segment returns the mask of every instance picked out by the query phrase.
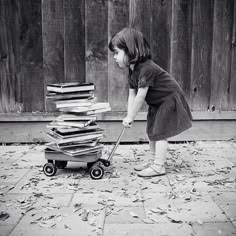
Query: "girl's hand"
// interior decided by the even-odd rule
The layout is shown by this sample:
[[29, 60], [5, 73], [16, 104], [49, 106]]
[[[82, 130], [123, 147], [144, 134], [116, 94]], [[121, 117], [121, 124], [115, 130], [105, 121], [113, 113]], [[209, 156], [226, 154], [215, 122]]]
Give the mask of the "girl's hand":
[[122, 124], [125, 126], [123, 127], [130, 128], [133, 121], [131, 118], [127, 117], [125, 119], [124, 117]]

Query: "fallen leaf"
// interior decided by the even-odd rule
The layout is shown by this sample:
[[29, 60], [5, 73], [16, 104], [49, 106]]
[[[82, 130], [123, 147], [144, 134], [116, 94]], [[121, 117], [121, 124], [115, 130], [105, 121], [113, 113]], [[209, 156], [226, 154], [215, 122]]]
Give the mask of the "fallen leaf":
[[89, 211], [88, 212], [85, 208], [82, 214], [82, 220], [84, 221], [88, 221], [88, 217]]
[[1, 211], [0, 214], [0, 220], [4, 221], [8, 218], [9, 218], [10, 215], [6, 212], [5, 211]]
[[154, 223], [151, 219], [147, 218], [148, 219], [142, 219], [143, 222], [147, 224], [153, 224]]
[[160, 179], [156, 180], [152, 180], [151, 183], [153, 184], [157, 184], [162, 180]]
[[70, 228], [69, 226], [64, 224], [64, 228], [67, 229], [71, 230], [71, 226]]
[[196, 222], [201, 225], [203, 225], [203, 222], [201, 220], [197, 220]]
[[131, 211], [130, 213], [132, 217], [137, 218], [139, 218], [139, 216], [135, 213]]
[[174, 219], [168, 216], [166, 217], [173, 223], [183, 223], [183, 221]]
[[88, 221], [89, 225], [94, 226], [96, 225], [96, 218], [94, 217], [90, 218]]

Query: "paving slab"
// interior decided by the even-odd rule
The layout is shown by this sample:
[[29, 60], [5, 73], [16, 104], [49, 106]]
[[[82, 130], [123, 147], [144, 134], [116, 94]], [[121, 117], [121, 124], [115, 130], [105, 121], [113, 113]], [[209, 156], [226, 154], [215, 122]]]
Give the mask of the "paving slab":
[[14, 229], [15, 225], [0, 225], [0, 235], [3, 236], [9, 236], [12, 230]]
[[[144, 197], [148, 200], [145, 200], [144, 205], [146, 210], [152, 211], [157, 209], [166, 214], [163, 214], [167, 219], [175, 221], [190, 222], [195, 222], [199, 220], [203, 222], [224, 221], [228, 221], [224, 213], [217, 205], [207, 193], [202, 194], [201, 196], [187, 195], [183, 193], [179, 192], [174, 192], [167, 194], [156, 194], [155, 195], [145, 194]], [[160, 213], [158, 210], [156, 216], [159, 217]]]
[[169, 180], [166, 174], [165, 176], [157, 177], [150, 178], [148, 181], [142, 178], [139, 178], [139, 181], [140, 187], [143, 193], [148, 193], [165, 192], [170, 192], [172, 188], [171, 187], [169, 183]]
[[141, 199], [141, 195], [138, 195], [138, 193], [134, 196], [130, 196], [123, 191], [118, 191], [114, 192], [102, 192], [82, 193], [75, 193], [71, 203], [72, 205], [76, 203], [81, 203], [87, 206], [96, 206], [100, 204], [105, 205], [124, 206], [142, 206], [142, 202], [137, 200], [137, 199]]
[[159, 235], [178, 236], [188, 236], [193, 235], [192, 227], [186, 224], [172, 224], [164, 223], [162, 224], [113, 224], [115, 225], [109, 224], [105, 225], [104, 232], [103, 236], [155, 236]]
[[134, 224], [143, 223], [142, 220], [145, 219], [146, 219], [145, 212], [143, 207], [113, 207], [109, 214], [106, 216], [105, 220], [105, 224]]
[[172, 187], [176, 189], [180, 189], [184, 191], [192, 191], [194, 188], [194, 191], [201, 191], [212, 192], [216, 191], [217, 192], [221, 191], [228, 192], [235, 191], [236, 189], [236, 183], [235, 178], [222, 174], [217, 174], [201, 173], [195, 172], [191, 175], [187, 176], [188, 175], [169, 173], [168, 176], [169, 180]]
[[1, 197], [1, 199], [0, 208], [2, 213], [3, 211], [6, 216], [7, 214], [7, 218], [6, 219], [0, 220], [0, 227], [5, 225], [6, 226], [12, 225], [16, 225], [23, 216], [22, 211], [23, 213], [23, 209], [19, 208], [21, 207], [16, 207], [17, 203], [15, 199], [14, 200], [12, 199], [7, 200], [7, 201]]
[[100, 221], [99, 215], [94, 214], [88, 217], [86, 221], [83, 220], [81, 215], [77, 212], [74, 212], [74, 208], [62, 208], [58, 209], [53, 209], [47, 212], [41, 211], [31, 211], [24, 215], [24, 216], [11, 233], [10, 236], [17, 236], [21, 235], [28, 236], [40, 236], [44, 235], [51, 236], [57, 235], [58, 236], [66, 236], [64, 235], [72, 236], [82, 235], [81, 236], [97, 235], [96, 232], [98, 230], [97, 226], [97, 221]]
[[3, 167], [9, 166], [13, 166], [16, 161], [20, 158], [20, 155], [13, 154], [10, 156], [6, 153], [0, 153], [0, 166]]
[[0, 173], [1, 171], [0, 178], [0, 183], [3, 184], [8, 182], [8, 183], [10, 182], [15, 184], [21, 180], [30, 170], [28, 169], [23, 169], [11, 168], [13, 167], [7, 168], [8, 167], [4, 168], [0, 168]]
[[73, 171], [67, 171], [68, 175], [64, 174], [65, 175], [61, 175], [50, 177], [45, 176], [41, 169], [41, 168], [37, 169], [32, 169], [16, 184], [15, 188], [10, 191], [10, 193], [19, 193], [17, 192], [25, 193], [29, 193], [33, 191], [36, 192], [43, 192], [48, 194], [51, 193], [72, 193], [76, 190], [80, 180], [81, 176], [82, 175], [76, 174], [79, 172]]
[[231, 222], [217, 222], [213, 223], [204, 223], [200, 224], [198, 223], [194, 223], [192, 226], [195, 233], [194, 235], [199, 236], [235, 236], [236, 232], [236, 228], [233, 226]]
[[[168, 149], [167, 162], [167, 175], [153, 178], [139, 178], [133, 169], [135, 165], [144, 161], [150, 160], [149, 145], [119, 145], [111, 166], [105, 169], [105, 173], [102, 179], [97, 181], [91, 179], [85, 163], [69, 162], [66, 168], [57, 172], [55, 176], [47, 178], [41, 169], [46, 161], [44, 157], [44, 146], [37, 145], [13, 146], [0, 147], [0, 206], [1, 210], [10, 214], [6, 220], [0, 219], [0, 234], [11, 236], [28, 235], [84, 235], [149, 235], [209, 235], [231, 235], [236, 225], [235, 195], [236, 191], [236, 168], [235, 164], [236, 142], [226, 141], [228, 142], [197, 142], [170, 144]], [[109, 156], [114, 145], [105, 145], [102, 157]], [[88, 214], [88, 221], [82, 221], [83, 210]]]
[[224, 205], [222, 204], [220, 205], [219, 205], [222, 210], [230, 221], [232, 221], [235, 225], [236, 219], [236, 206], [235, 204], [231, 205], [233, 204], [228, 204]]
[[0, 182], [0, 195], [4, 195], [12, 189], [15, 188], [15, 184], [17, 183], [13, 182]]
[[209, 193], [217, 204], [220, 205], [236, 205], [236, 192], [230, 192], [226, 191], [228, 192], [209, 192]]

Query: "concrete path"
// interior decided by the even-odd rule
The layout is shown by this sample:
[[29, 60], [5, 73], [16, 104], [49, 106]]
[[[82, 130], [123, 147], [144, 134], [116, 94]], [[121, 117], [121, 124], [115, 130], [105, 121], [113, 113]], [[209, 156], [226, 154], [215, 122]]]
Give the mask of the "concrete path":
[[[181, 144], [170, 144], [167, 161], [167, 176], [144, 179], [137, 176], [133, 167], [144, 159], [148, 159], [148, 145], [123, 145], [119, 146], [113, 161], [113, 165], [106, 169], [104, 179], [95, 181], [91, 179], [84, 164], [70, 162], [65, 170], [58, 170], [55, 176], [47, 178], [41, 170], [46, 161], [44, 157], [44, 147], [32, 145], [24, 146], [0, 146], [0, 236], [52, 236], [68, 236], [72, 235], [81, 236], [97, 235], [112, 236], [186, 236], [199, 236], [236, 235], [236, 141], [226, 142], [201, 142]], [[109, 154], [112, 146], [106, 145], [103, 155], [104, 158]]]

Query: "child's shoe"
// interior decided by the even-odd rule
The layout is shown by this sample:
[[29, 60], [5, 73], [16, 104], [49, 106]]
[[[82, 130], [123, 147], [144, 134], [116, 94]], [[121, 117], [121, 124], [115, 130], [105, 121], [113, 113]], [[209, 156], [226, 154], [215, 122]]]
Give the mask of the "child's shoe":
[[135, 166], [134, 169], [136, 171], [141, 171], [149, 167], [150, 164], [146, 162], [145, 163], [141, 163], [141, 164]]
[[138, 173], [138, 176], [141, 177], [149, 177], [162, 176], [166, 174], [165, 169], [165, 167], [164, 166], [154, 165], [155, 164], [151, 165], [145, 169], [144, 169]]

